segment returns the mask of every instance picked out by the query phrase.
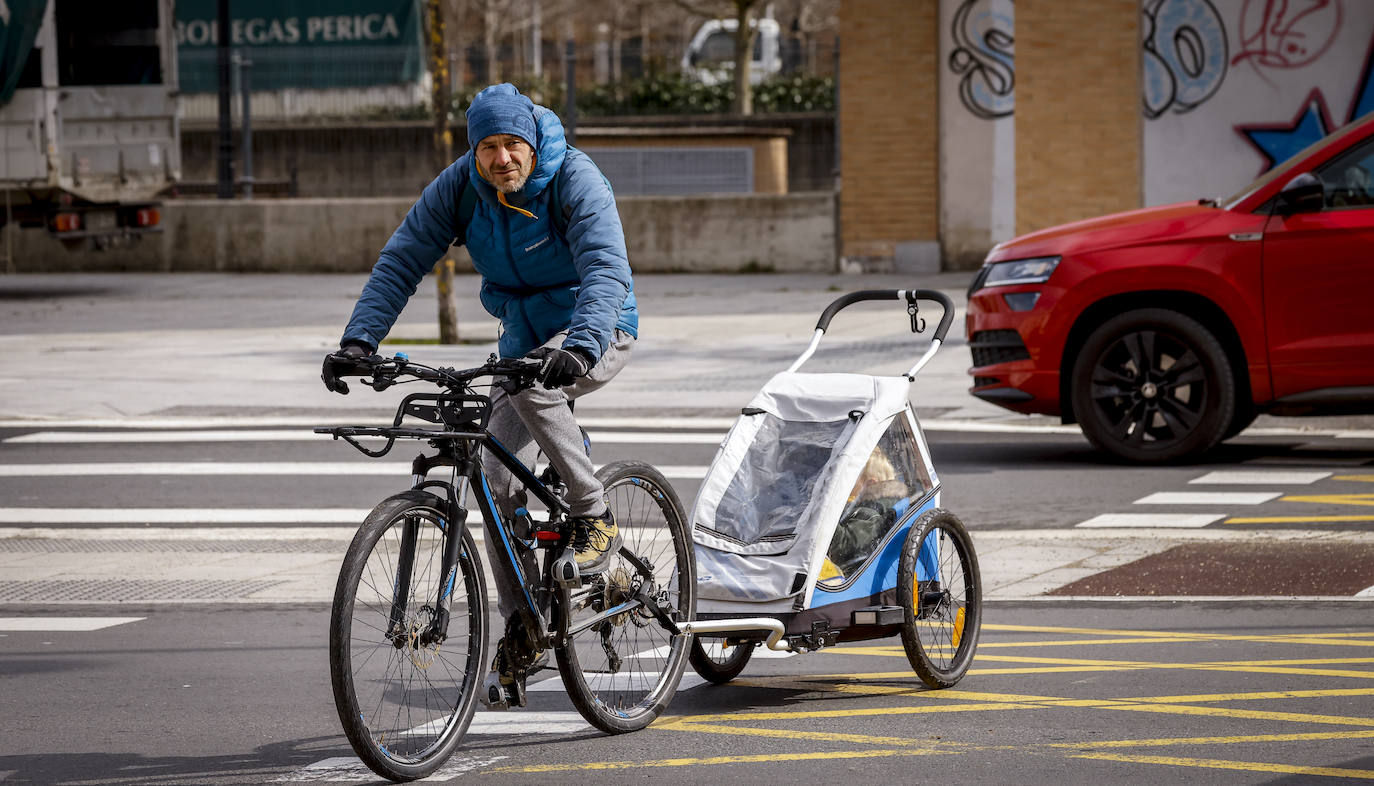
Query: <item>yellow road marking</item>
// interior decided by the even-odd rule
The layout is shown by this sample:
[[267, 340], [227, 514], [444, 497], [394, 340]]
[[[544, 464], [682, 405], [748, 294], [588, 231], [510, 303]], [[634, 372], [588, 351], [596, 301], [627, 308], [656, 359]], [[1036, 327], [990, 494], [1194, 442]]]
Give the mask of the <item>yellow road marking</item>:
[[1294, 495], [1281, 497], [1279, 501], [1343, 505], [1368, 506], [1374, 506], [1374, 494], [1363, 493], [1365, 494], [1335, 494], [1313, 495]]
[[1294, 690], [1286, 691], [1272, 691], [1241, 693], [1204, 694], [1124, 698], [1119, 700], [1129, 702], [1156, 703], [1191, 703], [1221, 701], [1235, 701], [1303, 698], [1333, 697], [1374, 695], [1374, 689], [1357, 689]]
[[1114, 667], [1124, 670], [1150, 669], [1167, 670], [1194, 670], [1286, 674], [1297, 674], [1311, 676], [1329, 676], [1374, 679], [1374, 671], [1303, 668], [1271, 665], [1263, 661], [1249, 662], [1220, 662], [1206, 663], [1122, 661], [1094, 659], [1083, 659], [1051, 658], [1030, 656], [986, 655], [980, 659], [993, 661], [1068, 666]]
[[1289, 516], [1267, 517], [1239, 517], [1226, 519], [1221, 523], [1228, 524], [1255, 524], [1278, 523], [1326, 523], [1349, 522], [1361, 522], [1374, 521], [1374, 516], [1362, 515], [1326, 515], [1324, 516]]
[[1289, 722], [1337, 725], [1366, 726], [1374, 727], [1374, 717], [1357, 717], [1266, 711], [1253, 711], [1219, 707], [1161, 704], [1124, 704], [1108, 705], [1106, 709], [1182, 715], [1285, 721]]
[[767, 737], [791, 739], [801, 739], [859, 744], [869, 744], [881, 746], [916, 746], [929, 747], [932, 743], [928, 740], [856, 734], [800, 731], [784, 729], [759, 728], [694, 722], [689, 719], [682, 719], [666, 724], [656, 724], [653, 728], [661, 730], [697, 732], [712, 734]]
[[974, 705], [931, 705], [810, 711], [790, 712], [747, 712], [678, 716], [666, 723], [679, 722], [693, 723], [702, 722], [750, 722], [764, 720], [780, 720], [834, 718], [920, 714], [948, 712], [996, 710], [1005, 709], [1024, 709], [1035, 705], [1023, 703], [989, 703]]
[[767, 754], [706, 757], [691, 757], [638, 761], [617, 761], [494, 767], [483, 770], [485, 774], [500, 773], [536, 773], [668, 767], [750, 763], [769, 763], [826, 759], [846, 759], [891, 756], [914, 756], [943, 754], [947, 751], [912, 749], [895, 750], [889, 749], [871, 749], [859, 751], [839, 751], [796, 753], [773, 753]]
[[1369, 779], [1374, 779], [1374, 770], [1365, 770], [1325, 767], [1309, 767], [1274, 763], [1229, 761], [1225, 760], [1178, 757], [1146, 756], [1117, 754], [1079, 754], [1073, 758], [1105, 760], [1132, 763], [1146, 763], [1259, 772]]
[[1081, 749], [1131, 747], [1165, 747], [1179, 745], [1234, 744], [1261, 742], [1277, 742], [1320, 741], [1374, 738], [1374, 730], [1360, 731], [1321, 732], [1228, 736], [1140, 739], [1062, 743], [1050, 743], [1046, 747]]
[[1334, 480], [1365, 482], [1374, 482], [1374, 475], [1339, 475], [1332, 478]]

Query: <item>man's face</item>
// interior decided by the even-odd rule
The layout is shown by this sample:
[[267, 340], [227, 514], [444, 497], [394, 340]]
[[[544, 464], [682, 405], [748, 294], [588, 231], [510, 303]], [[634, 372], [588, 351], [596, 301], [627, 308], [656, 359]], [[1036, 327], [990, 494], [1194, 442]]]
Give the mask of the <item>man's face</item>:
[[514, 193], [522, 189], [532, 170], [535, 156], [530, 145], [518, 136], [506, 134], [498, 134], [486, 137], [479, 141], [475, 152], [480, 169], [495, 188], [506, 194]]

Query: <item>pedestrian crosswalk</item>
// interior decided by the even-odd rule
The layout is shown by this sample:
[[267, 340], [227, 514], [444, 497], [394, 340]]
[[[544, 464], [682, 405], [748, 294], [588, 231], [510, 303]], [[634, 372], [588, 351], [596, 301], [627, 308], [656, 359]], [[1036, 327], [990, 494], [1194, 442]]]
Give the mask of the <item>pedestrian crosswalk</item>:
[[[1351, 476], [1339, 476], [1324, 460], [1332, 457], [1321, 456], [1299, 464], [1281, 464], [1267, 457], [1255, 460], [1255, 464], [1289, 467], [1282, 469], [1263, 469], [1215, 470], [1203, 473], [1186, 481], [1188, 486], [1210, 486], [1210, 490], [1160, 490], [1136, 499], [1133, 505], [1160, 509], [1153, 512], [1109, 512], [1095, 515], [1073, 526], [1082, 529], [1198, 529], [1220, 523], [1260, 523], [1253, 518], [1232, 519], [1231, 508], [1248, 508], [1290, 498], [1287, 490], [1330, 480], [1351, 479]], [[1333, 457], [1344, 466], [1359, 466], [1371, 461], [1368, 456]], [[1199, 508], [1195, 511], [1182, 511], [1178, 508]], [[1222, 491], [1217, 487], [1241, 487]], [[1266, 490], [1255, 490], [1255, 486], [1268, 486]], [[1290, 522], [1301, 517], [1290, 517]]]
[[91, 632], [142, 621], [146, 617], [103, 617], [69, 616], [52, 617], [42, 616], [19, 616], [15, 617], [0, 617], [0, 632]]

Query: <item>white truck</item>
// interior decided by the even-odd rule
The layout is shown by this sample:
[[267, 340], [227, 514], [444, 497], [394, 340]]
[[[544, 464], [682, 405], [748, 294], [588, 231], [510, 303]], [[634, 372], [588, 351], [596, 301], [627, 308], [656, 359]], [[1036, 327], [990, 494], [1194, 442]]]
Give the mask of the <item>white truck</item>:
[[179, 119], [173, 0], [122, 0], [116, 3], [95, 3], [84, 0], [0, 0], [0, 224], [45, 229], [62, 242], [100, 248], [132, 241], [143, 234], [160, 230], [159, 194], [180, 179]]
[[[717, 85], [733, 80], [735, 33], [739, 28], [737, 19], [707, 19], [698, 29], [684, 52], [681, 64], [683, 73], [705, 85]], [[779, 23], [771, 18], [750, 20], [756, 32], [750, 63], [750, 83], [756, 85], [780, 73], [782, 66]]]

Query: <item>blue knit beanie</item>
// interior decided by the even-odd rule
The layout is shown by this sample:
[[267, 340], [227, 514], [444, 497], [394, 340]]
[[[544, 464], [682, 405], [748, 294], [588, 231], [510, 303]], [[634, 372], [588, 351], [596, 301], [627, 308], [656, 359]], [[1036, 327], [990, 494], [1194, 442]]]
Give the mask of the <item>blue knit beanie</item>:
[[486, 87], [476, 95], [466, 113], [469, 146], [475, 149], [479, 141], [494, 134], [510, 134], [520, 137], [533, 147], [537, 144], [537, 133], [532, 101], [521, 93], [509, 82]]

